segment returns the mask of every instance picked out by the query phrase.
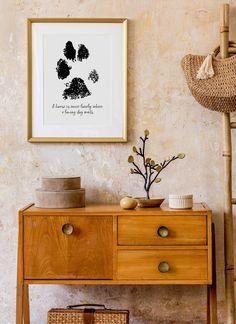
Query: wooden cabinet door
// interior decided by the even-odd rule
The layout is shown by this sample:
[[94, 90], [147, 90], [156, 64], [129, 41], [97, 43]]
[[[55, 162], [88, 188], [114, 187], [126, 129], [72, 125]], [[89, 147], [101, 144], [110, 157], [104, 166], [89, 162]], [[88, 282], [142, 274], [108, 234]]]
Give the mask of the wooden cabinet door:
[[[112, 216], [89, 216], [24, 216], [24, 277], [30, 279], [112, 279], [113, 231], [113, 225]], [[64, 224], [70, 224], [73, 231], [71, 234], [65, 234], [62, 229]]]

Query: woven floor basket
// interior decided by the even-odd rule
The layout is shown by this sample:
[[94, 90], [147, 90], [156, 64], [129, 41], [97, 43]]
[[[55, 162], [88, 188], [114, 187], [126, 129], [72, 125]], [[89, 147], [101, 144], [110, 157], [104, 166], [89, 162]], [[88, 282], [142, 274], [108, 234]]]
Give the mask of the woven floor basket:
[[[189, 88], [194, 98], [203, 106], [211, 110], [222, 112], [231, 112], [236, 111], [236, 55], [230, 57], [225, 59], [217, 59], [216, 56], [219, 51], [219, 46], [215, 51], [215, 55], [213, 55], [213, 67], [215, 75], [211, 78], [203, 80], [198, 80], [196, 77], [199, 69], [203, 62], [206, 57], [204, 56], [192, 55], [188, 55], [183, 58], [181, 63], [187, 82]], [[231, 45], [234, 47], [235, 42], [231, 41]]]
[[48, 313], [48, 324], [85, 324], [89, 323], [94, 324], [128, 324], [129, 322], [129, 312], [127, 311], [103, 310], [95, 310], [94, 315], [93, 314], [94, 319], [91, 321], [85, 321], [85, 314], [83, 310], [57, 309], [51, 309]]

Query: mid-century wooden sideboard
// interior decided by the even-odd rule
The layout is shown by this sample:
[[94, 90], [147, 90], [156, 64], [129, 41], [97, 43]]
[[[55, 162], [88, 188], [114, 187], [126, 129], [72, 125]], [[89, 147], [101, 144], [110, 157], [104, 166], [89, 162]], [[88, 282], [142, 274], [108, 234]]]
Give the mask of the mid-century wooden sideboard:
[[130, 284], [161, 285], [179, 284], [190, 285], [207, 285], [207, 323], [216, 323], [216, 297], [213, 234], [212, 215], [210, 210], [204, 203], [195, 204], [192, 210], [172, 210], [165, 206], [158, 208], [147, 208], [132, 210], [123, 210], [117, 205], [92, 205], [84, 208], [70, 209], [40, 209], [31, 205], [19, 211], [19, 235], [16, 324], [29, 324], [30, 320], [29, 311], [28, 284], [113, 284], [126, 285]]

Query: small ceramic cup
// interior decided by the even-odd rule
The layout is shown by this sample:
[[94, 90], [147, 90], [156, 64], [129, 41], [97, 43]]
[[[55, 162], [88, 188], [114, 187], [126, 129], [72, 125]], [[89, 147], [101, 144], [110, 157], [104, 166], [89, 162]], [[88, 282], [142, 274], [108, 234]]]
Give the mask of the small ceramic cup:
[[191, 209], [193, 206], [193, 195], [174, 195], [170, 194], [169, 197], [169, 208], [174, 209]]

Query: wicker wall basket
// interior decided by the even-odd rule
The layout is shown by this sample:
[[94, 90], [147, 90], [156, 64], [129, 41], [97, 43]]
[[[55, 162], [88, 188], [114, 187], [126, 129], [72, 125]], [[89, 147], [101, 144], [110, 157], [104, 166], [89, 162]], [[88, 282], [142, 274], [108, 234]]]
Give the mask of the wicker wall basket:
[[[107, 309], [102, 305], [91, 305], [87, 308], [89, 305], [77, 305], [73, 306], [68, 306], [67, 309], [51, 309], [48, 313], [48, 324], [129, 324], [129, 311], [121, 310], [113, 310]], [[91, 307], [100, 306], [104, 309], [98, 309], [92, 308]], [[86, 307], [86, 308], [82, 309], [75, 309], [78, 307]]]
[[[194, 98], [203, 106], [211, 110], [222, 112], [231, 112], [236, 111], [236, 55], [223, 59], [216, 58], [218, 54], [220, 48], [218, 47], [214, 50], [213, 61], [212, 63], [215, 75], [211, 78], [203, 80], [197, 79], [197, 75], [198, 71], [206, 57], [198, 55], [187, 55], [183, 58], [181, 63], [186, 79], [189, 88]], [[230, 43], [230, 47], [235, 48], [236, 44], [233, 40]]]

